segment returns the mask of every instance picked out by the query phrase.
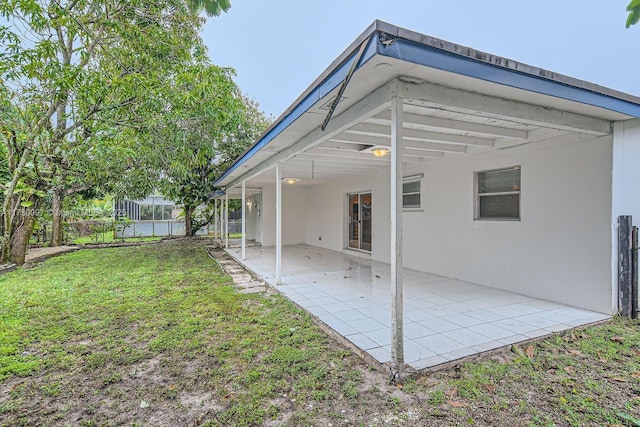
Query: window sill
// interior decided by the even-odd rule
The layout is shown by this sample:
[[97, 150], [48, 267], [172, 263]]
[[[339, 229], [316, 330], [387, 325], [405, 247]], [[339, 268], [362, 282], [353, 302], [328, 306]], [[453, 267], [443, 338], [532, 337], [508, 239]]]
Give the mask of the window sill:
[[521, 222], [521, 218], [475, 218], [474, 221], [478, 221], [485, 222], [489, 221], [489, 222], [493, 221], [504, 222]]
[[424, 209], [420, 208], [403, 208], [403, 212], [424, 212]]

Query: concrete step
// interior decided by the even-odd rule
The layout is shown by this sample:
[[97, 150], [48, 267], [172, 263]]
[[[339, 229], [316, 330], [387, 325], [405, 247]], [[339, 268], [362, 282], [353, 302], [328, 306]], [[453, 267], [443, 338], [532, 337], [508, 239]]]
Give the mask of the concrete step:
[[234, 283], [238, 284], [242, 284], [247, 283], [254, 281], [254, 278], [248, 274], [244, 273], [246, 274], [236, 275], [232, 275], [232, 276]]
[[254, 294], [261, 293], [266, 291], [266, 288], [264, 287], [254, 287], [250, 288], [247, 288], [239, 289], [238, 292], [244, 294]]
[[264, 282], [258, 281], [238, 263], [227, 255], [223, 253], [211, 251], [208, 253], [215, 258], [226, 274], [230, 275], [239, 293], [248, 294], [253, 294], [266, 292], [267, 288]]
[[259, 281], [253, 281], [249, 282], [237, 284], [238, 287], [244, 289], [258, 287], [265, 287], [265, 285], [263, 282]]
[[225, 272], [232, 275], [241, 274], [247, 273], [245, 272], [247, 271], [241, 268], [225, 268]]

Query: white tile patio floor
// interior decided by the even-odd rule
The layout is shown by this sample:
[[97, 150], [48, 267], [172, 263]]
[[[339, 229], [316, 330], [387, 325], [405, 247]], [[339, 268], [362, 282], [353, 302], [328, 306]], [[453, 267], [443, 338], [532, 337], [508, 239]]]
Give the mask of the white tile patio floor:
[[[510, 292], [409, 269], [403, 269], [404, 305], [405, 362], [417, 370], [431, 367], [482, 352], [579, 326], [604, 320], [611, 316], [533, 298]], [[389, 361], [391, 340], [390, 265], [307, 245], [283, 246], [283, 284], [275, 287], [275, 247], [250, 247], [246, 249], [246, 260], [241, 262], [292, 300], [360, 348], [382, 363]], [[239, 260], [240, 249], [230, 248], [227, 253]]]

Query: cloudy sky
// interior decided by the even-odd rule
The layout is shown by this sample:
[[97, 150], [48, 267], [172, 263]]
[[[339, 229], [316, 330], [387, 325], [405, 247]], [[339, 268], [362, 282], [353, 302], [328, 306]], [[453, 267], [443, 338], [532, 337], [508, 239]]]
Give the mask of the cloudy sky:
[[258, 102], [266, 113], [279, 116], [315, 78], [363, 31], [376, 19], [446, 40], [640, 96], [640, 25], [627, 30], [625, 26], [627, 0], [540, 0], [527, 2], [508, 0], [468, 0], [446, 1], [418, 0], [325, 0], [321, 1], [291, 0], [260, 1], [256, 0], [233, 0], [230, 12], [207, 22], [203, 36], [215, 64], [236, 68], [237, 81], [243, 91]]

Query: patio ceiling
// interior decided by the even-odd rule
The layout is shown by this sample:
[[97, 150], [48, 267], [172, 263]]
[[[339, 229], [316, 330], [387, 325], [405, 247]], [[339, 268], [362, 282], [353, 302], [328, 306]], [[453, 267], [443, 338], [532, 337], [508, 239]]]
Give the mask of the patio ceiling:
[[[404, 120], [403, 125], [404, 162], [405, 168], [423, 162], [436, 162], [446, 157], [456, 157], [512, 148], [537, 143], [562, 136], [576, 138], [610, 134], [610, 122], [604, 119], [585, 116], [577, 113], [555, 111], [551, 109], [474, 93], [464, 93], [459, 90], [403, 76], [384, 85], [332, 119], [333, 125], [323, 132], [318, 128], [288, 147], [271, 148], [266, 152], [272, 160], [266, 158], [247, 182], [252, 187], [272, 185], [275, 175], [270, 168], [276, 161], [282, 161], [282, 176], [295, 178], [297, 187], [320, 184], [331, 180], [372, 173], [390, 167], [391, 155], [377, 157], [371, 152], [375, 148], [389, 148], [391, 144], [391, 115], [388, 99], [400, 90], [408, 95], [403, 101]], [[430, 93], [435, 93], [441, 100], [435, 103]], [[238, 185], [241, 179], [237, 179], [231, 185]], [[325, 118], [317, 114], [316, 121]], [[479, 110], [480, 105], [486, 106], [484, 110]]]
[[[611, 122], [640, 116], [640, 98], [416, 33], [377, 20], [278, 118], [267, 132], [230, 167], [216, 184], [228, 188], [236, 187], [243, 181], [255, 187], [273, 183], [274, 174], [270, 169], [280, 162], [283, 176], [299, 178], [299, 185], [310, 185], [378, 170], [390, 164], [389, 157], [376, 158], [371, 152], [372, 147], [389, 145], [391, 130], [390, 100], [396, 96], [403, 98], [405, 165], [435, 161], [447, 157], [477, 154], [540, 142], [560, 136], [605, 135], [611, 132]], [[341, 87], [346, 83], [345, 89], [326, 129], [320, 129]], [[351, 69], [355, 70], [349, 79]]]
[[[439, 108], [429, 108], [421, 106], [415, 100], [406, 100], [404, 104], [405, 117], [404, 128], [404, 151], [403, 160], [406, 166], [427, 161], [437, 161], [447, 156], [460, 156], [469, 153], [479, 153], [497, 149], [501, 149], [535, 141], [537, 136], [547, 138], [567, 132], [550, 128], [546, 133], [529, 133], [541, 127], [506, 120], [452, 112]], [[332, 179], [338, 179], [365, 173], [372, 173], [381, 168], [389, 168], [391, 156], [375, 157], [371, 150], [375, 148], [389, 148], [391, 144], [391, 113], [388, 108], [381, 112], [365, 119], [341, 133], [296, 155], [285, 164], [283, 173], [301, 179], [300, 184], [312, 184]]]

